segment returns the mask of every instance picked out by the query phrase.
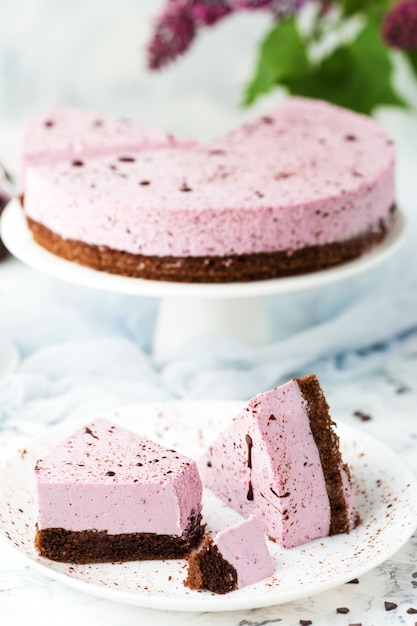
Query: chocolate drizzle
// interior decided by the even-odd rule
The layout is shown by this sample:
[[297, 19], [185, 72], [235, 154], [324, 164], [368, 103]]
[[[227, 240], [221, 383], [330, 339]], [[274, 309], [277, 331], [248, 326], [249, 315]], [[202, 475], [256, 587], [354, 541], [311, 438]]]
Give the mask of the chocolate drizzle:
[[252, 483], [250, 480], [249, 482], [247, 496], [247, 500], [252, 501], [254, 500], [254, 496]]
[[[248, 434], [246, 434], [245, 439], [247, 444], [248, 454], [247, 462], [247, 466], [251, 471], [252, 467], [252, 454], [253, 442], [252, 437]], [[253, 486], [251, 480], [249, 480], [247, 495], [247, 500], [252, 501], [254, 500]]]
[[250, 435], [246, 433], [246, 437], [245, 437], [248, 449], [248, 458], [247, 465], [249, 469], [252, 469], [252, 455], [253, 441]]

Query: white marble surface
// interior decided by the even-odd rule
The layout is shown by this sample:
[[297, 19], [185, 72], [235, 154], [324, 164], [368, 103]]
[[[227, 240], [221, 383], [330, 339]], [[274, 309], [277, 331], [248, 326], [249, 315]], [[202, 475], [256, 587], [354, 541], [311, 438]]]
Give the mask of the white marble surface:
[[[17, 370], [0, 380], [0, 461], [44, 428], [104, 407], [140, 401], [213, 397], [242, 399], [285, 379], [293, 373], [318, 372], [336, 418], [347, 421], [389, 444], [417, 474], [417, 261], [415, 252], [417, 189], [415, 181], [417, 121], [416, 111], [400, 113], [384, 110], [377, 116], [397, 141], [399, 154], [398, 198], [409, 219], [409, 241], [403, 253], [382, 268], [336, 287], [269, 301], [275, 331], [272, 344], [255, 350], [228, 342], [205, 341], [186, 347], [168, 362], [157, 362], [149, 353], [157, 300], [108, 295], [47, 278], [13, 260], [0, 264], [0, 334], [17, 345], [21, 360]], [[31, 114], [58, 101], [123, 115], [203, 138], [220, 132], [278, 101], [276, 93], [248, 113], [238, 109], [242, 86], [252, 71], [255, 45], [264, 32], [266, 16], [239, 16], [200, 38], [190, 55], [162, 75], [149, 75], [144, 68], [144, 47], [150, 32], [152, 18], [163, 4], [163, 0], [72, 0], [71, 4], [47, 0], [0, 1], [0, 160], [15, 172], [23, 125]], [[70, 589], [24, 566], [13, 551], [3, 546], [0, 551], [0, 625], [49, 626], [61, 624], [133, 626], [139, 624], [185, 626], [262, 626], [268, 624], [295, 626], [306, 620], [320, 626], [417, 624], [417, 614], [406, 613], [411, 608], [417, 609], [417, 534], [398, 554], [354, 583], [295, 603], [251, 611], [213, 614], [169, 613], [116, 604]], [[399, 79], [412, 101], [417, 102], [415, 89], [400, 72]], [[354, 415], [357, 410], [372, 417], [364, 422]], [[350, 609], [345, 615], [336, 612], [341, 606]], [[385, 601], [398, 606], [387, 612]]]

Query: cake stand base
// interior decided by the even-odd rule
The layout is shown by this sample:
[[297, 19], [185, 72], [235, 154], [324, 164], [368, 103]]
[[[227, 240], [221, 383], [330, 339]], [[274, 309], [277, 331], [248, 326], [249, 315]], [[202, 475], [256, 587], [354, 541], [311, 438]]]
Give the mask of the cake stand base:
[[154, 355], [158, 358], [163, 358], [173, 353], [176, 348], [193, 338], [201, 336], [226, 337], [246, 342], [252, 345], [264, 345], [271, 340], [271, 330], [265, 301], [261, 298], [242, 298], [234, 299], [183, 297], [166, 297], [161, 300], [158, 312], [152, 347]]

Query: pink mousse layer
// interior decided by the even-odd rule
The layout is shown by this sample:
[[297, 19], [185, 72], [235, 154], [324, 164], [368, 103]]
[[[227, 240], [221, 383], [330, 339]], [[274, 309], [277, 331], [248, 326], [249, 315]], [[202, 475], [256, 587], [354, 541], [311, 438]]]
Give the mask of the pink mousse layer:
[[394, 150], [391, 141], [372, 119], [316, 100], [292, 98], [271, 114], [235, 130], [224, 137], [206, 145], [134, 152], [115, 150], [113, 155], [91, 159], [83, 158], [83, 165], [75, 166], [68, 162], [30, 167], [27, 176], [25, 203], [27, 215], [63, 237], [144, 255], [205, 256], [291, 250], [345, 240], [377, 228], [381, 221], [389, 223], [394, 197]]
[[143, 532], [174, 535], [181, 535], [187, 525], [191, 512], [200, 512], [201, 506], [202, 487], [198, 471], [194, 461], [145, 438], [110, 423], [102, 418], [84, 427], [62, 442], [38, 463], [36, 468], [39, 509], [38, 525], [40, 530], [47, 528], [62, 528], [73, 531], [79, 531], [91, 529], [104, 530], [111, 534]]
[[262, 525], [256, 517], [252, 516], [244, 521], [217, 534], [214, 539], [214, 543], [218, 548], [224, 558], [236, 569], [238, 578], [237, 580], [238, 588], [255, 583], [271, 576], [275, 570], [273, 561], [267, 547], [263, 531]]
[[[200, 462], [200, 472], [204, 485], [209, 488], [225, 502], [245, 516], [256, 514], [263, 523], [266, 534], [288, 549], [318, 537], [329, 535], [331, 516], [330, 505], [318, 449], [312, 435], [306, 404], [296, 381], [293, 380], [282, 386], [255, 396], [208, 450]], [[348, 481], [345, 486], [347, 496], [354, 506]], [[355, 522], [352, 507], [352, 527]]]
[[21, 185], [23, 186], [24, 173], [29, 164], [48, 163], [79, 158], [111, 154], [126, 150], [139, 150], [149, 148], [165, 147], [176, 144], [176, 139], [171, 135], [159, 129], [144, 126], [123, 118], [116, 118], [73, 107], [61, 105], [54, 107], [35, 116], [26, 130], [22, 146], [22, 162]]

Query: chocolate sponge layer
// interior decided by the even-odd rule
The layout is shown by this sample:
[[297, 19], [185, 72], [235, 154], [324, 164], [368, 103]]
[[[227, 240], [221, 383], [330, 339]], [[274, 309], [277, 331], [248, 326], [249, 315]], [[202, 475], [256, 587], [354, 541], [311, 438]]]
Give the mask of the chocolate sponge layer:
[[65, 259], [100, 271], [132, 277], [154, 280], [195, 283], [210, 283], [243, 282], [299, 275], [330, 268], [357, 258], [383, 241], [389, 229], [383, 220], [373, 229], [354, 238], [345, 241], [307, 247], [302, 249], [237, 255], [192, 257], [149, 256], [114, 250], [108, 247], [87, 244], [79, 241], [63, 238], [36, 221], [27, 218], [28, 225], [36, 242], [54, 254]]

